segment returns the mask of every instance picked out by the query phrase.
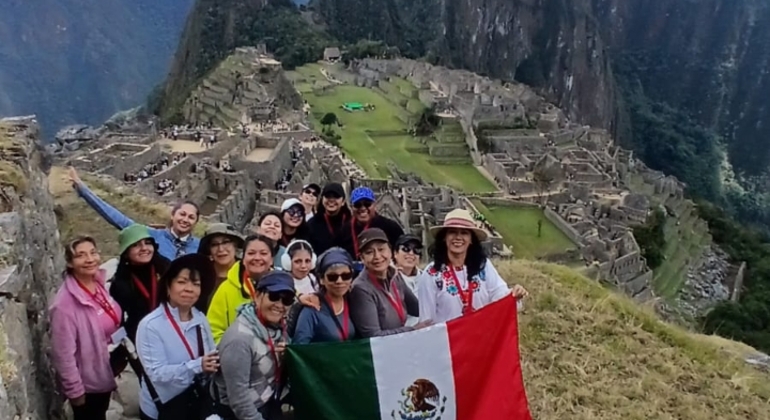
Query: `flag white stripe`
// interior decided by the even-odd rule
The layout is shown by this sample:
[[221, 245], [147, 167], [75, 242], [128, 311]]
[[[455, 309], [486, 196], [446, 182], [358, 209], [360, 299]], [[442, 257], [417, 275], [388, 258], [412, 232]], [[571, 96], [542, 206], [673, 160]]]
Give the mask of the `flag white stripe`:
[[[441, 324], [409, 333], [370, 339], [371, 348], [380, 407], [381, 420], [424, 420], [437, 418], [442, 407], [441, 420], [456, 420], [456, 413], [454, 379], [452, 367], [452, 361], [446, 324]], [[419, 379], [428, 380], [438, 388], [439, 396], [438, 400], [426, 400], [432, 405], [437, 405], [434, 417], [410, 415], [412, 404], [408, 397], [402, 394]]]

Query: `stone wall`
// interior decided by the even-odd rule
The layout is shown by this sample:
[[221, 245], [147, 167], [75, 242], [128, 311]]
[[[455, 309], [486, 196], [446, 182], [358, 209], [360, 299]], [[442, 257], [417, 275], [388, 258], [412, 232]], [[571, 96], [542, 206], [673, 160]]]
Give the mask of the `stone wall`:
[[581, 243], [581, 235], [561, 217], [559, 215], [549, 208], [545, 208], [544, 213], [545, 217], [551, 222], [560, 230], [572, 241], [579, 246]]
[[0, 120], [0, 420], [61, 418], [62, 401], [53, 388], [55, 382], [47, 352], [50, 347], [47, 334], [49, 302], [59, 287], [64, 263], [53, 199], [48, 190], [47, 172], [49, 164], [38, 143], [39, 137], [38, 125], [32, 116], [24, 118]]
[[159, 162], [162, 156], [162, 152], [159, 144], [155, 143], [149, 146], [126, 143], [115, 143], [102, 149], [98, 149], [94, 150], [87, 155], [74, 159], [70, 163], [77, 168], [81, 170], [97, 174], [106, 174], [119, 179], [123, 179], [124, 174], [135, 172], [146, 165]]
[[210, 188], [219, 191], [232, 191], [227, 198], [219, 204], [213, 214], [207, 217], [208, 221], [212, 223], [217, 222], [232, 224], [237, 230], [242, 230], [251, 219], [256, 209], [255, 200], [256, 185], [244, 178], [241, 174], [229, 174], [214, 170], [210, 170], [209, 173]]
[[240, 159], [234, 159], [229, 162], [236, 171], [246, 171], [250, 179], [254, 180], [258, 179], [262, 180], [265, 187], [272, 187], [279, 179], [283, 170], [291, 168], [292, 163], [291, 158], [291, 142], [289, 138], [283, 138], [273, 150], [267, 161], [261, 162], [253, 162]]

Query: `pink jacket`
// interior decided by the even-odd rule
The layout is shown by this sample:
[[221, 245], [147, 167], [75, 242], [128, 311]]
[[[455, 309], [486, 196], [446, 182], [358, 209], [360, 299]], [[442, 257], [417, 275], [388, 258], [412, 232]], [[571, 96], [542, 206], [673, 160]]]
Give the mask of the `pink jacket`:
[[[117, 387], [110, 364], [110, 355], [104, 331], [99, 322], [99, 313], [103, 311], [99, 305], [83, 291], [72, 276], [66, 275], [63, 283], [56, 295], [49, 309], [52, 346], [51, 357], [63, 394], [69, 399], [77, 398], [85, 393], [101, 393], [113, 391]], [[100, 288], [105, 286], [105, 272], [101, 269], [96, 277]], [[122, 312], [118, 304], [103, 290], [117, 312], [118, 317], [122, 320]]]

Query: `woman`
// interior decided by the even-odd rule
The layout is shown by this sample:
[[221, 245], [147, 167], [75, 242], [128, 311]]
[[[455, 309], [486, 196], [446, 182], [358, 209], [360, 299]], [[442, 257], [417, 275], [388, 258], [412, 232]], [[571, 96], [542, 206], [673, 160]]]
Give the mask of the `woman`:
[[417, 299], [396, 269], [391, 265], [392, 255], [387, 235], [380, 228], [369, 228], [358, 236], [361, 258], [365, 268], [354, 281], [349, 300], [351, 318], [359, 335], [364, 338], [396, 334], [422, 328], [431, 324], [429, 320], [413, 326], [405, 326], [408, 315], [418, 316], [418, 304]]
[[274, 268], [280, 270], [280, 258], [286, 250], [281, 244], [283, 225], [281, 218], [281, 214], [276, 212], [268, 212], [261, 215], [258, 220], [258, 224], [256, 230], [258, 234], [263, 235], [268, 238], [273, 242], [275, 262]]
[[305, 219], [305, 210], [303, 204], [297, 198], [293, 198], [284, 201], [281, 207], [282, 231], [281, 245], [285, 247], [292, 241], [296, 239], [307, 240], [309, 236], [308, 228]]
[[350, 211], [345, 202], [345, 191], [341, 184], [337, 183], [329, 183], [323, 188], [319, 205], [315, 215], [308, 223], [311, 244], [316, 253], [320, 254], [332, 247], [342, 245], [340, 235], [347, 222], [349, 224], [352, 216]]
[[229, 271], [226, 279], [217, 289], [212, 298], [207, 313], [207, 317], [211, 327], [214, 340], [217, 344], [229, 325], [236, 319], [238, 307], [251, 301], [255, 293], [253, 286], [262, 276], [272, 270], [274, 254], [274, 242], [269, 238], [263, 235], [254, 235], [246, 238], [244, 245], [244, 253], [242, 261], [233, 265]]
[[[417, 278], [422, 272], [418, 266], [423, 249], [422, 241], [416, 236], [408, 234], [404, 234], [397, 239], [395, 244], [396, 250], [394, 253], [394, 262], [406, 284], [415, 295], [417, 294]], [[408, 316], [406, 324], [408, 326], [415, 325], [418, 321], [418, 317]]]
[[318, 288], [317, 280], [311, 271], [315, 268], [317, 258], [308, 242], [303, 240], [294, 240], [287, 246], [281, 262], [283, 269], [291, 274], [294, 280], [295, 289], [297, 292], [298, 296], [315, 293]]
[[49, 311], [51, 327], [51, 360], [64, 395], [71, 404], [75, 420], [105, 420], [111, 394], [117, 387], [110, 361], [110, 351], [108, 347], [112, 344], [112, 336], [119, 332], [122, 316], [121, 308], [110, 296], [105, 289], [105, 271], [100, 269], [101, 258], [94, 239], [87, 237], [78, 237], [65, 248], [66, 271], [63, 283], [55, 296]]
[[312, 184], [305, 185], [300, 196], [300, 200], [304, 206], [305, 214], [305, 220], [308, 221], [314, 216], [315, 209], [321, 190], [320, 186], [314, 183], [310, 183]]
[[235, 322], [224, 335], [219, 345], [221, 368], [214, 377], [213, 396], [219, 403], [218, 415], [226, 420], [236, 420], [253, 419], [276, 420], [283, 418], [280, 405], [283, 397], [281, 379], [282, 359], [288, 340], [283, 328], [283, 319], [295, 299], [295, 292], [291, 275], [282, 271], [273, 271], [260, 279], [256, 286], [256, 292], [252, 303], [243, 306]]
[[214, 282], [214, 273], [209, 260], [202, 255], [192, 254], [175, 259], [161, 279], [160, 297], [161, 305], [140, 321], [137, 336], [137, 352], [147, 380], [142, 381], [140, 396], [141, 420], [156, 420], [162, 412], [164, 419], [188, 419], [190, 413], [183, 408], [189, 402], [196, 399], [195, 392], [207, 382], [205, 375], [215, 373], [219, 367], [219, 360], [210, 327], [204, 314], [194, 307], [202, 295], [202, 285]]
[[350, 310], [347, 297], [350, 290], [353, 277], [353, 260], [344, 249], [335, 247], [328, 250], [320, 256], [318, 265], [318, 274], [321, 280], [321, 288], [318, 294], [322, 303], [320, 311], [307, 307], [303, 307], [299, 314], [295, 332], [292, 340], [292, 344], [305, 344], [319, 342], [333, 342], [346, 341], [354, 338], [356, 333], [355, 327], [350, 317]]
[[517, 284], [512, 292], [488, 259], [481, 244], [487, 237], [486, 232], [478, 227], [469, 212], [464, 209], [456, 209], [447, 214], [442, 225], [431, 228], [430, 232], [435, 238], [432, 254], [433, 262], [428, 265], [418, 281], [419, 312], [421, 321], [430, 319], [436, 322], [445, 322], [473, 312], [512, 293], [518, 300], [528, 295], [527, 291]]
[[[216, 277], [214, 285], [214, 292], [225, 281], [230, 270], [235, 264], [237, 260], [237, 252], [243, 248], [244, 241], [240, 234], [230, 225], [222, 223], [210, 224], [200, 243], [198, 254], [204, 255], [212, 261]], [[213, 296], [213, 291], [211, 296], [202, 296], [200, 300], [205, 300], [208, 304]]]
[[[192, 232], [199, 220], [199, 207], [191, 201], [185, 201], [175, 205], [171, 211], [171, 217], [168, 227], [160, 229], [156, 228], [150, 228], [150, 234], [158, 245], [158, 252], [168, 260], [172, 260], [181, 255], [196, 252], [199, 246], [199, 239], [193, 236]], [[69, 167], [69, 178], [75, 190], [85, 201], [95, 211], [110, 224], [121, 230], [136, 223], [120, 211], [104, 201], [91, 191], [82, 181], [74, 168]]]
[[156, 308], [159, 304], [158, 279], [168, 269], [169, 261], [157, 253], [157, 244], [150, 234], [149, 228], [143, 225], [135, 224], [122, 230], [118, 236], [119, 246], [119, 261], [117, 269], [111, 283], [109, 292], [124, 312], [124, 326], [128, 335], [132, 342], [136, 342], [136, 334], [139, 323], [145, 316]]

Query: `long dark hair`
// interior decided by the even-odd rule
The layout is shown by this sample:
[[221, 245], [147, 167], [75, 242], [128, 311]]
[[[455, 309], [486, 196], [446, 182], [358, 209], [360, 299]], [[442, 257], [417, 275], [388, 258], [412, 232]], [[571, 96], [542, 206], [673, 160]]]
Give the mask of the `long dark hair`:
[[[480, 274], [484, 269], [487, 260], [487, 256], [479, 240], [475, 234], [471, 233], [471, 243], [468, 248], [465, 260], [465, 264], [468, 271], [468, 279]], [[447, 229], [441, 229], [438, 233], [432, 246], [430, 247], [429, 252], [434, 262], [434, 267], [439, 270], [448, 265], [449, 265], [448, 254], [448, 250], [446, 242]]]
[[[133, 272], [132, 267], [141, 267], [139, 266], [133, 266], [128, 257], [128, 248], [119, 258], [119, 262], [113, 278], [113, 282], [118, 283], [124, 282], [134, 291], [136, 287], [132, 279]], [[158, 244], [153, 240], [154, 253], [152, 258], [147, 265], [153, 267], [157, 276], [163, 276], [170, 265], [170, 261], [158, 253]], [[153, 302], [153, 306], [160, 303], [160, 298], [158, 302]], [[149, 279], [152, 281], [157, 281], [157, 279]]]

